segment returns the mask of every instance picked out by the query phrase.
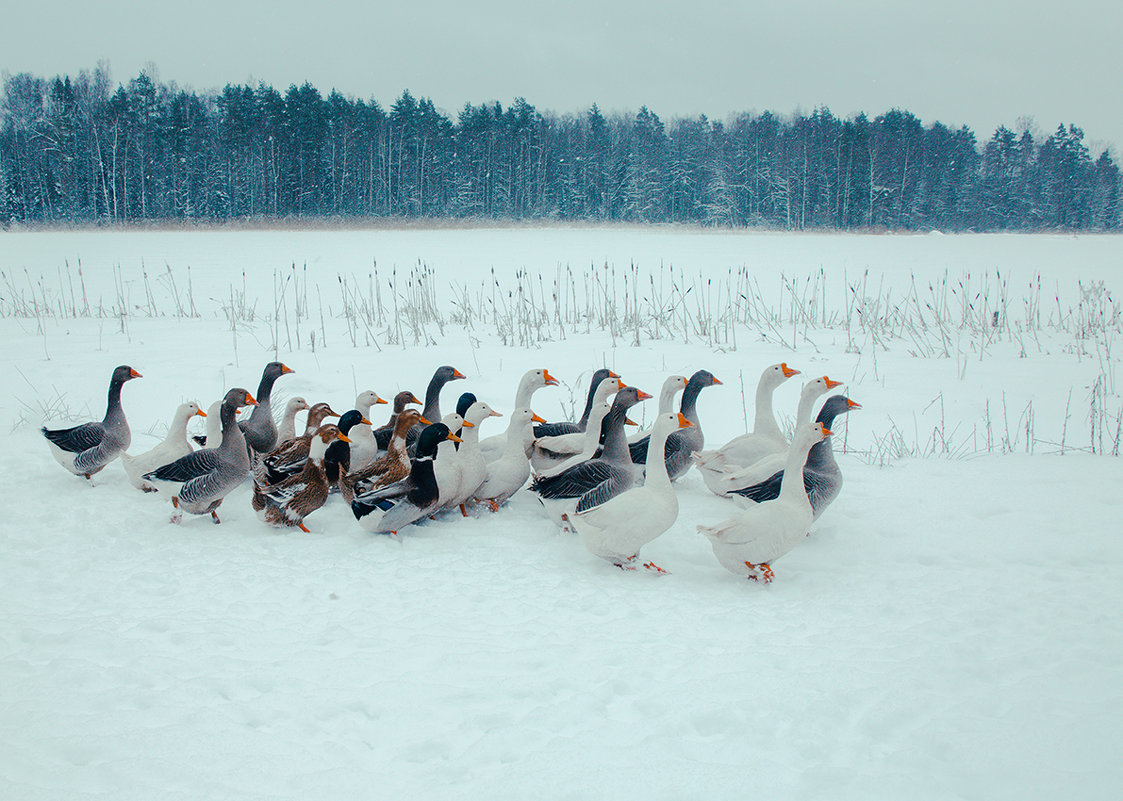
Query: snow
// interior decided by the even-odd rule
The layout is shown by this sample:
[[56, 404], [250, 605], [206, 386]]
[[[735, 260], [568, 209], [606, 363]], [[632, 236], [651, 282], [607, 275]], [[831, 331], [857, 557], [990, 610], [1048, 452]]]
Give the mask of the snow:
[[[0, 317], [7, 390], [0, 394], [0, 495], [5, 511], [0, 564], [0, 798], [336, 798], [621, 797], [933, 798], [1119, 797], [1123, 782], [1116, 741], [1123, 700], [1117, 669], [1123, 657], [1120, 459], [1088, 453], [1088, 387], [1118, 367], [1118, 356], [1061, 330], [1042, 330], [1040, 350], [1003, 339], [963, 359], [915, 357], [904, 339], [850, 353], [844, 328], [813, 328], [794, 352], [775, 339], [740, 332], [738, 350], [679, 339], [630, 345], [593, 329], [526, 349], [502, 346], [486, 325], [468, 332], [450, 323], [431, 346], [352, 347], [339, 317], [336, 273], [364, 275], [375, 257], [382, 276], [422, 260], [435, 268], [442, 300], [452, 280], [485, 280], [492, 266], [505, 286], [518, 266], [552, 272], [558, 264], [667, 264], [715, 275], [752, 260], [765, 277], [815, 271], [871, 270], [870, 283], [995, 269], [1023, 284], [1039, 272], [1066, 304], [1080, 293], [1074, 281], [1117, 278], [1119, 240], [1108, 237], [875, 237], [755, 235], [660, 229], [516, 229], [355, 232], [89, 232], [0, 234], [0, 267], [9, 279], [57, 287], [63, 260], [81, 257], [86, 285], [112, 303], [114, 263], [130, 284], [130, 304], [144, 306], [138, 265], [170, 265], [182, 285], [189, 263], [200, 319], [172, 316], [166, 286], [155, 282], [158, 317], [133, 309], [123, 328], [116, 318]], [[138, 493], [115, 462], [88, 485], [53, 464], [36, 425], [101, 414], [110, 369], [127, 362], [145, 375], [123, 388], [136, 452], [156, 444], [181, 400], [209, 403], [231, 385], [255, 387], [271, 348], [272, 271], [308, 261], [314, 323], [318, 285], [327, 315], [326, 340], [279, 353], [296, 372], [276, 383], [275, 406], [293, 394], [346, 406], [360, 389], [422, 391], [434, 367], [451, 363], [470, 376], [444, 391], [445, 405], [469, 389], [506, 414], [523, 370], [545, 366], [566, 385], [537, 391], [532, 406], [553, 420], [581, 402], [589, 372], [605, 361], [630, 383], [656, 393], [666, 375], [707, 368], [727, 383], [704, 391], [698, 404], [708, 444], [743, 433], [760, 369], [781, 359], [804, 371], [775, 395], [781, 418], [794, 410], [801, 380], [826, 372], [864, 407], [840, 420], [836, 442], [846, 486], [803, 544], [775, 564], [776, 582], [757, 587], [724, 571], [694, 526], [727, 517], [733, 504], [708, 493], [695, 470], [677, 482], [680, 519], [641, 553], [671, 574], [622, 573], [552, 526], [525, 491], [496, 514], [450, 515], [406, 531], [401, 541], [364, 533], [337, 498], [306, 521], [312, 533], [271, 529], [255, 519], [245, 485], [221, 506], [222, 526], [196, 516], [172, 527], [167, 499]], [[1034, 454], [987, 452], [982, 428], [987, 400], [996, 431], [1004, 393], [1012, 438], [1027, 402], [1036, 410]], [[892, 423], [917, 446], [939, 425], [974, 448], [960, 459], [874, 453]], [[219, 307], [245, 268], [260, 317], [232, 332]]]

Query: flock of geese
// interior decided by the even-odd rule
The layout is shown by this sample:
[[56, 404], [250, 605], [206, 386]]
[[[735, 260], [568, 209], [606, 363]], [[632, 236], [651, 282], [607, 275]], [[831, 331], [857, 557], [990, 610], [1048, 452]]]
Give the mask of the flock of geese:
[[[696, 402], [702, 389], [722, 383], [706, 370], [665, 380], [652, 427], [627, 436], [629, 408], [652, 397], [605, 368], [594, 371], [582, 417], [576, 421], [547, 422], [530, 409], [534, 392], [558, 383], [546, 369], [529, 370], [520, 381], [505, 432], [480, 439], [482, 423], [502, 414], [470, 392], [461, 395], [455, 412], [441, 416], [439, 395], [448, 382], [466, 377], [450, 365], [435, 370], [423, 402], [407, 390], [394, 396], [389, 422], [378, 428], [369, 420], [373, 406], [388, 403], [371, 390], [359, 394], [352, 409], [340, 415], [325, 402], [312, 405], [298, 396], [288, 401], [277, 425], [270, 402], [275, 381], [292, 370], [278, 361], [265, 366], [256, 396], [236, 387], [204, 412], [195, 402], [178, 406], [165, 440], [146, 453], [128, 454], [132, 436], [120, 401], [123, 384], [141, 375], [125, 364], [113, 370], [105, 419], [65, 429], [41, 429], [57, 461], [70, 472], [88, 479], [119, 457], [132, 484], [142, 491], [169, 493], [177, 524], [185, 512], [214, 518], [225, 496], [251, 476], [253, 509], [269, 525], [299, 527], [335, 493], [343, 498], [364, 530], [397, 535], [410, 524], [446, 512], [484, 505], [494, 512], [529, 481], [549, 517], [564, 530], [576, 532], [588, 551], [625, 570], [667, 571], [640, 558], [640, 549], [674, 525], [679, 509], [673, 482], [696, 466], [710, 491], [737, 502], [735, 514], [713, 525], [697, 525], [725, 569], [753, 581], [772, 582], [771, 563], [793, 549], [839, 493], [843, 481], [829, 440], [834, 419], [860, 405], [840, 394], [827, 399], [812, 422], [816, 401], [840, 383], [823, 376], [807, 382], [802, 391], [790, 443], [776, 421], [772, 404], [774, 390], [799, 372], [782, 363], [765, 368], [756, 390], [754, 429], [715, 450], [706, 450]], [[207, 418], [207, 436], [188, 438], [187, 424], [195, 415]], [[303, 432], [297, 435], [296, 415], [307, 411]], [[242, 421], [237, 412], [247, 406], [253, 412]]]

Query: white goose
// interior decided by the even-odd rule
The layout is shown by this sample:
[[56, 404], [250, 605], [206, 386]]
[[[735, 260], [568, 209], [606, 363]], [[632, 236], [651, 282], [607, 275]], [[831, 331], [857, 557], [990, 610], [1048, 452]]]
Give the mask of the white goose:
[[194, 416], [208, 417], [195, 402], [190, 402], [178, 405], [165, 439], [149, 451], [135, 456], [123, 452], [121, 456], [122, 464], [131, 483], [137, 488], [146, 492], [154, 492], [159, 489], [155, 484], [142, 478], [143, 475], [192, 452], [193, 448], [188, 440], [186, 432], [188, 421]]
[[[651, 434], [651, 444], [648, 449], [645, 484], [634, 486], [594, 508], [568, 516], [569, 520], [590, 552], [623, 569], [635, 570], [640, 549], [670, 528], [678, 517], [678, 501], [671, 484], [663, 454], [667, 438], [673, 431], [694, 425], [681, 413], [668, 412], [657, 416]], [[642, 567], [661, 573], [666, 572], [650, 561]]]
[[[540, 471], [536, 471], [536, 475], [546, 477], [556, 475], [575, 465], [593, 458], [596, 454], [600, 447], [600, 437], [603, 420], [607, 415], [612, 406], [612, 401], [606, 400], [598, 404], [594, 404], [590, 411], [582, 450], [567, 459]], [[629, 422], [626, 417], [625, 424]]]
[[[367, 423], [361, 423], [353, 426], [347, 435], [350, 441], [350, 456], [349, 471], [353, 472], [364, 468], [373, 462], [377, 457], [379, 449], [372, 426]], [[373, 405], [389, 403], [370, 390], [359, 393], [356, 399], [354, 408], [360, 411], [364, 418], [372, 418], [370, 410]]]
[[[666, 379], [660, 391], [656, 416], [674, 412], [674, 402], [677, 395], [686, 387], [688, 379], [680, 375], [672, 375]], [[629, 436], [628, 439], [629, 445], [638, 442], [651, 434], [653, 430], [653, 425]]]
[[718, 495], [726, 491], [711, 483], [725, 474], [724, 467], [728, 465], [743, 467], [773, 453], [785, 453], [788, 443], [776, 420], [773, 408], [773, 397], [775, 390], [789, 378], [801, 372], [791, 368], [785, 362], [769, 366], [763, 371], [758, 382], [755, 399], [755, 414], [753, 431], [734, 438], [718, 449], [699, 452], [694, 459], [708, 487]]
[[[533, 394], [539, 389], [548, 386], [556, 386], [559, 382], [545, 369], [533, 369], [526, 372], [520, 381], [514, 402], [513, 409], [530, 408]], [[479, 442], [479, 448], [486, 461], [490, 462], [505, 455], [506, 433], [486, 437]], [[528, 450], [527, 456], [531, 455]]]
[[530, 466], [526, 453], [527, 449], [534, 441], [533, 424], [547, 422], [528, 408], [522, 408], [513, 412], [505, 436], [506, 444], [502, 456], [487, 463], [487, 477], [473, 495], [477, 501], [486, 502], [494, 512], [525, 484], [530, 474]]
[[482, 422], [490, 417], [502, 417], [501, 413], [494, 411], [486, 402], [476, 401], [464, 413], [464, 428], [461, 434], [462, 441], [456, 453], [459, 464], [459, 487], [449, 503], [449, 508], [459, 506], [462, 515], [467, 517], [466, 503], [476, 492], [487, 478], [488, 470], [487, 464], [480, 450], [479, 433]]
[[[278, 429], [277, 445], [279, 445], [297, 437], [295, 423], [296, 413], [309, 410], [310, 406], [303, 397], [298, 396], [289, 399], [286, 403]], [[217, 406], [221, 406], [221, 401], [211, 407], [213, 411], [217, 411]], [[208, 424], [208, 437], [210, 436]]]
[[802, 469], [810, 449], [832, 433], [821, 423], [808, 423], [797, 428], [788, 456], [779, 496], [774, 500], [752, 505], [735, 516], [713, 526], [698, 525], [697, 530], [709, 539], [718, 561], [729, 571], [755, 581], [769, 583], [774, 579], [771, 564], [794, 548], [807, 534], [813, 519], [813, 510], [803, 484]]
[[553, 436], [540, 437], [534, 442], [533, 451], [530, 455], [531, 464], [537, 475], [549, 475], [554, 474], [545, 472], [563, 462], [574, 464], [572, 457], [583, 452], [586, 448], [588, 440], [588, 433], [592, 431], [596, 441], [600, 442], [600, 426], [594, 426], [592, 418], [594, 411], [612, 395], [627, 386], [617, 377], [608, 377], [601, 381], [594, 392], [589, 408], [585, 430]]
[[[436, 453], [433, 463], [433, 474], [438, 490], [437, 508], [442, 508], [451, 503], [459, 489], [460, 475], [460, 464], [457, 454], [457, 444], [463, 441], [459, 436], [454, 439], [442, 439], [436, 447]], [[442, 418], [441, 423], [445, 425], [450, 432], [472, 428], [474, 424], [466, 422], [459, 414], [451, 413]]]
[[[748, 465], [742, 466], [727, 465], [722, 468], [722, 476], [706, 481], [711, 490], [722, 495], [760, 483], [785, 467], [788, 453], [784, 452], [768, 454]], [[803, 388], [797, 410], [795, 424], [797, 428], [812, 422], [812, 414], [816, 400], [831, 389], [842, 384], [823, 376], [808, 382]]]

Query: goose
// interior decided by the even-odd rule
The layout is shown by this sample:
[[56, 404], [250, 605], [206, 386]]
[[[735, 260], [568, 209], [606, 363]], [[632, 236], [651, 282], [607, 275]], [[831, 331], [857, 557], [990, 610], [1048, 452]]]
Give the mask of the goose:
[[729, 572], [769, 584], [775, 578], [771, 564], [794, 548], [807, 534], [813, 519], [813, 511], [802, 481], [801, 471], [811, 447], [831, 435], [831, 431], [818, 422], [803, 424], [797, 429], [789, 450], [780, 492], [776, 499], [753, 505], [734, 516], [713, 526], [698, 525], [697, 530], [709, 539], [716, 558]]
[[[722, 476], [705, 481], [711, 490], [718, 494], [726, 495], [735, 490], [754, 485], [767, 479], [786, 465], [787, 451], [767, 455], [746, 466], [738, 467], [728, 464], [722, 467]], [[803, 389], [796, 415], [795, 425], [799, 427], [810, 423], [815, 402], [819, 397], [841, 383], [822, 376], [808, 382]]]
[[306, 517], [323, 506], [329, 497], [330, 481], [325, 469], [325, 461], [329, 448], [337, 442], [347, 443], [348, 439], [336, 425], [328, 424], [323, 426], [313, 435], [308, 457], [301, 471], [276, 484], [264, 486], [255, 480], [251, 504], [261, 520], [275, 526], [299, 527], [304, 532], [310, 531], [303, 522]]
[[[663, 415], [673, 411], [674, 399], [680, 391], [684, 390], [688, 382], [686, 377], [679, 375], [672, 375], [665, 380], [659, 395], [656, 415]], [[649, 436], [653, 430], [653, 426], [639, 431], [628, 436], [629, 445], [640, 441]]]
[[714, 492], [722, 493], [710, 485], [712, 479], [720, 478], [723, 473], [722, 468], [728, 464], [743, 466], [750, 464], [770, 454], [786, 452], [788, 443], [776, 420], [773, 408], [773, 396], [776, 389], [799, 371], [789, 367], [785, 361], [765, 368], [758, 382], [755, 398], [754, 426], [752, 432], [735, 437], [718, 449], [700, 452], [696, 461], [703, 478]]
[[220, 410], [225, 398], [219, 398], [206, 409], [206, 434], [201, 436], [193, 436], [192, 441], [200, 447], [218, 447], [221, 443], [222, 436], [221, 432], [222, 428]]
[[490, 417], [502, 417], [501, 413], [494, 410], [485, 402], [477, 401], [471, 404], [463, 415], [465, 426], [461, 435], [462, 442], [457, 451], [457, 457], [459, 472], [458, 479], [459, 485], [448, 504], [449, 508], [459, 506], [462, 516], [467, 516], [466, 503], [477, 491], [487, 478], [488, 471], [487, 463], [479, 449], [479, 433], [482, 422]]
[[536, 478], [531, 487], [535, 491], [551, 519], [560, 526], [569, 528], [563, 516], [595, 507], [631, 487], [635, 481], [638, 471], [630, 458], [624, 431], [624, 422], [628, 408], [653, 396], [629, 385], [619, 391], [603, 424], [605, 434], [603, 450], [599, 457], [583, 462], [553, 476]]
[[[584, 451], [587, 444], [587, 433], [592, 429], [599, 445], [603, 438], [601, 430], [597, 428], [593, 410], [596, 409], [612, 395], [627, 386], [617, 377], [609, 376], [600, 381], [593, 394], [592, 401], [583, 416], [581, 430], [549, 436], [537, 436], [529, 459], [537, 475], [545, 475], [549, 469], [555, 467], [564, 462], [571, 462], [571, 457]], [[537, 426], [535, 431], [541, 430], [542, 426]]]
[[585, 407], [581, 418], [576, 422], [558, 422], [542, 424], [535, 427], [534, 432], [536, 438], [546, 437], [585, 431], [589, 415], [594, 402], [594, 396], [601, 382], [609, 378], [620, 379], [619, 375], [606, 368], [600, 368], [594, 372], [590, 382], [590, 386]]
[[435, 468], [438, 446], [445, 442], [455, 442], [457, 438], [443, 422], [426, 426], [417, 440], [417, 454], [412, 458], [409, 475], [402, 480], [358, 496], [351, 503], [352, 512], [362, 528], [369, 531], [396, 535], [400, 529], [430, 514], [440, 506], [440, 490]]
[[[582, 449], [577, 453], [551, 466], [535, 471], [536, 475], [546, 477], [555, 475], [575, 465], [595, 457], [600, 448], [600, 444], [603, 437], [603, 421], [612, 406], [612, 401], [605, 400], [592, 406], [585, 433], [581, 435], [584, 439]], [[626, 417], [625, 424], [629, 423]], [[572, 435], [560, 435], [564, 437]]]
[[[360, 423], [352, 428], [350, 432], [343, 432], [348, 436], [350, 443], [348, 450], [349, 469], [357, 470], [367, 466], [375, 460], [379, 449], [372, 425], [367, 423]], [[373, 405], [389, 403], [368, 389], [357, 396], [354, 408], [360, 412], [365, 419], [372, 416], [370, 410]]]
[[411, 391], [403, 391], [396, 394], [393, 402], [391, 415], [388, 423], [373, 432], [380, 451], [386, 450], [393, 433], [396, 419], [405, 409], [408, 404], [422, 404]]
[[121, 403], [121, 387], [128, 381], [141, 376], [137, 371], [125, 364], [114, 369], [108, 391], [107, 410], [102, 421], [87, 422], [72, 428], [51, 430], [43, 426], [41, 430], [56, 461], [73, 474], [84, 477], [88, 480], [121, 454], [127, 450], [131, 443], [131, 433]]
[[264, 484], [275, 483], [300, 470], [307, 455], [311, 439], [327, 417], [341, 417], [332, 410], [328, 403], [317, 403], [308, 411], [304, 433], [301, 436], [284, 443], [258, 461], [254, 467], [255, 477]]
[[533, 423], [546, 421], [528, 408], [521, 408], [512, 413], [504, 439], [505, 447], [501, 456], [486, 463], [487, 474], [484, 481], [473, 495], [475, 500], [487, 503], [494, 512], [525, 484], [530, 474], [530, 466], [526, 454], [528, 444], [534, 443]]
[[[693, 427], [693, 423], [682, 413], [667, 412], [656, 416], [650, 437], [651, 445], [648, 450], [644, 485], [631, 487], [599, 505], [568, 516], [568, 520], [580, 536], [586, 549], [622, 569], [635, 570], [641, 548], [668, 530], [678, 517], [678, 503], [667, 469], [667, 460], [661, 456], [669, 435], [683, 428]], [[667, 572], [651, 562], [645, 562], [642, 567], [660, 573]]]
[[[449, 365], [444, 365], [437, 369], [431, 379], [426, 390], [425, 401], [421, 415], [431, 420], [442, 420], [439, 406], [440, 392], [449, 381], [467, 378], [460, 371]], [[407, 434], [407, 445], [411, 450], [423, 427], [419, 423]]]
[[[704, 436], [696, 408], [697, 398], [703, 388], [723, 383], [708, 371], [701, 369], [692, 375], [683, 392], [679, 411], [692, 423], [690, 427], [672, 432], [665, 442], [665, 451], [664, 456], [671, 481], [675, 481], [688, 471], [692, 463], [691, 455], [702, 448], [704, 444]], [[650, 438], [631, 444], [629, 448], [632, 461], [638, 464], [646, 464], [648, 447]]]
[[[832, 438], [828, 438], [811, 447], [803, 468], [803, 483], [812, 508], [814, 520], [818, 518], [822, 513], [839, 494], [843, 483], [843, 477], [833, 454]], [[735, 500], [743, 498], [756, 503], [770, 501], [779, 496], [785, 470], [780, 470], [764, 481], [749, 487], [733, 491]], [[837, 416], [861, 408], [860, 404], [842, 395], [834, 395], [827, 400], [815, 420], [829, 430], [833, 425]]]
[[[519, 383], [512, 408], [517, 409], [530, 408], [533, 394], [539, 389], [550, 386], [558, 386], [558, 381], [545, 369], [532, 369], [525, 373]], [[506, 432], [482, 439], [479, 444], [481, 452], [488, 463], [505, 455]]]
[[262, 455], [270, 452], [278, 445], [278, 429], [274, 420], [271, 408], [271, 394], [274, 383], [280, 376], [294, 372], [293, 370], [282, 363], [277, 361], [266, 364], [258, 388], [257, 403], [249, 418], [239, 424], [248, 445], [255, 454]]
[[199, 407], [197, 403], [191, 402], [178, 405], [165, 439], [149, 451], [135, 456], [125, 453], [121, 454], [122, 464], [131, 483], [140, 490], [147, 492], [157, 492], [157, 487], [150, 482], [143, 480], [142, 475], [192, 452], [193, 448], [187, 438], [186, 431], [188, 421], [195, 416], [208, 416]]
[[[311, 407], [303, 397], [298, 396], [289, 399], [282, 414], [281, 422], [278, 427], [277, 441], [279, 445], [295, 438], [296, 434], [295, 420], [297, 412], [308, 411]], [[208, 437], [211, 435], [208, 426]]]
[[183, 512], [200, 515], [210, 513], [215, 524], [221, 523], [216, 512], [224, 497], [248, 476], [250, 469], [250, 460], [244, 437], [236, 421], [237, 410], [242, 407], [256, 405], [256, 401], [244, 388], [234, 388], [227, 393], [219, 412], [222, 423], [222, 444], [215, 448], [205, 448], [186, 455], [143, 476], [161, 489], [169, 489], [172, 493], [172, 504], [178, 510], [171, 522], [180, 523]]
[[349, 504], [356, 496], [403, 479], [409, 474], [410, 461], [406, 451], [405, 438], [409, 429], [418, 422], [429, 424], [416, 409], [406, 409], [397, 416], [394, 431], [385, 454], [366, 467], [342, 475], [339, 483], [341, 494]]

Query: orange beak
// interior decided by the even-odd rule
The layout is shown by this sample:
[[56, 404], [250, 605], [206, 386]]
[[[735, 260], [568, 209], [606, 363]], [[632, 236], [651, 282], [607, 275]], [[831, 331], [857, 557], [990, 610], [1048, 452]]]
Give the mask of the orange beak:
[[502, 413], [492, 410], [489, 416], [499, 417], [503, 417]]
[[789, 378], [800, 373], [800, 371], [789, 367], [786, 363], [781, 363], [780, 367], [783, 374], [787, 378]]
[[258, 405], [257, 402], [249, 392], [245, 392], [245, 403], [242, 405], [253, 406]]
[[418, 399], [417, 400], [416, 396], [411, 393], [410, 394], [410, 398], [409, 403], [421, 404], [423, 402]]
[[825, 382], [828, 389], [831, 389], [838, 386], [841, 386], [842, 382], [831, 380], [827, 376], [823, 376]]
[[282, 374], [293, 373], [294, 371], [286, 365], [282, 364], [281, 368], [281, 372]]
[[637, 390], [638, 394], [638, 400], [642, 401], [653, 397], [652, 395], [641, 390]]
[[722, 382], [715, 377], [713, 379], [713, 383], [716, 385], [720, 385], [724, 382]]
[[453, 379], [464, 379], [467, 377], [459, 371], [454, 368]]
[[138, 378], [143, 376], [139, 373], [139, 372], [132, 368], [130, 368], [130, 378]]
[[689, 427], [693, 427], [694, 424], [690, 421], [680, 412], [678, 416], [679, 427], [682, 428]]
[[202, 411], [201, 409], [197, 409], [197, 410], [195, 414], [196, 416], [207, 417], [207, 416], [206, 412]]
[[454, 442], [459, 443], [463, 441], [461, 438], [450, 432], [447, 436], [446, 439], [450, 440]]
[[361, 423], [368, 425], [372, 425], [371, 421], [366, 418], [367, 417], [362, 417], [361, 419]]
[[615, 379], [618, 383], [618, 390], [621, 390], [628, 387], [628, 385], [624, 383], [621, 379], [617, 378]]
[[464, 420], [463, 422], [462, 420], [462, 427], [465, 428], [472, 428], [476, 425], [468, 421]]
[[432, 425], [431, 421], [427, 419], [423, 416], [419, 416], [419, 422], [424, 424], [427, 425]]
[[338, 440], [346, 443], [350, 443], [351, 441], [347, 436], [341, 433], [340, 433], [337, 438]]
[[375, 403], [378, 404], [388, 404], [388, 401], [380, 397], [377, 397]]
[[337, 418], [341, 416], [333, 411], [329, 408], [327, 414], [324, 416], [329, 417], [335, 417]]
[[532, 413], [532, 418], [531, 418], [533, 422], [542, 423], [546, 423], [547, 421], [536, 413]]
[[626, 425], [638, 426], [638, 423], [637, 423], [629, 418], [626, 417], [624, 423]]
[[852, 400], [847, 399], [848, 407], [852, 409], [862, 408], [861, 404]]
[[830, 436], [834, 433], [832, 431], [824, 426], [823, 425], [822, 432], [824, 436]]
[[611, 378], [620, 378], [620, 376], [611, 370], [609, 370], [608, 373], [608, 377]]
[[544, 370], [543, 373], [546, 386], [557, 385], [559, 382], [553, 377], [549, 374], [548, 370]]

